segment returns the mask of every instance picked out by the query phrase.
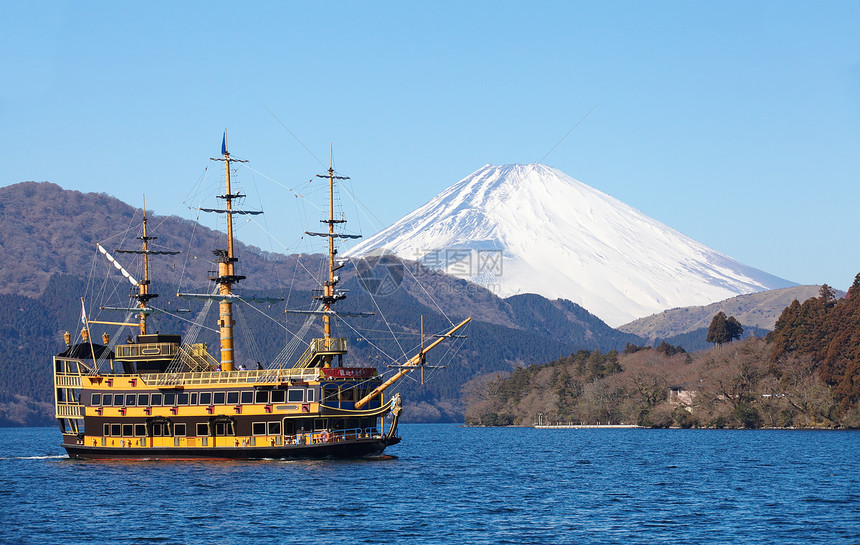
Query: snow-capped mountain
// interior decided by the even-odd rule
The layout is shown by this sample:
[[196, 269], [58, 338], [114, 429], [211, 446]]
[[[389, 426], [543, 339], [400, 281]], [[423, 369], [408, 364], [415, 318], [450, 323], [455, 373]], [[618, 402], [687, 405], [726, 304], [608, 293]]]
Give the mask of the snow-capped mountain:
[[439, 194], [434, 199], [350, 250], [346, 255], [353, 256], [389, 251], [407, 259], [421, 259], [425, 265], [481, 284], [503, 297], [523, 293], [536, 293], [551, 299], [562, 298], [576, 302], [614, 327], [670, 308], [707, 304], [742, 294], [796, 285], [793, 283], [745, 265], [694, 240], [610, 196], [572, 178], [557, 169], [540, 164], [487, 165]]

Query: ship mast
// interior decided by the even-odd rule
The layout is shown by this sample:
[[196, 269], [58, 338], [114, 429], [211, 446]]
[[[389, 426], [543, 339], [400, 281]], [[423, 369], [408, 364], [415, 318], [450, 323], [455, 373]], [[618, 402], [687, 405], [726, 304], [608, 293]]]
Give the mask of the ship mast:
[[148, 236], [146, 211], [145, 202], [145, 195], [143, 198], [143, 232], [142, 236], [137, 238], [142, 241], [144, 268], [144, 279], [139, 285], [139, 292], [137, 296], [140, 305], [139, 324], [140, 335], [147, 335], [147, 324], [146, 320], [147, 314], [146, 309], [148, 300], [158, 295], [149, 293], [149, 252], [148, 241], [157, 238]]
[[225, 165], [226, 183], [226, 193], [217, 197], [225, 200], [225, 209], [219, 212], [226, 213], [227, 235], [228, 245], [227, 250], [215, 250], [218, 266], [218, 276], [209, 278], [218, 284], [218, 295], [222, 297], [219, 303], [220, 361], [222, 371], [232, 371], [234, 367], [233, 327], [235, 323], [232, 314], [232, 303], [230, 299], [233, 285], [246, 277], [235, 275], [235, 262], [233, 228], [232, 216], [233, 212], [232, 201], [245, 196], [238, 193], [232, 193], [231, 182], [231, 162], [248, 162], [231, 158], [227, 149], [226, 130], [222, 142], [222, 158], [213, 158], [213, 160], [223, 161]]

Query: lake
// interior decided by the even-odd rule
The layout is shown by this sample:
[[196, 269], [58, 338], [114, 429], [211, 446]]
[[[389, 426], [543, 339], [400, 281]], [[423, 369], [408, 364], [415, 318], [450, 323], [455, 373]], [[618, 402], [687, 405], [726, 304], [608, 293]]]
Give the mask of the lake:
[[592, 429], [467, 428], [456, 425], [401, 425], [402, 442], [377, 459], [342, 461], [169, 462], [165, 461], [117, 462], [67, 460], [56, 428], [0, 429], [0, 543], [118, 543], [139, 544], [382, 543], [533, 544], [564, 543], [860, 543], [860, 431], [775, 431]]

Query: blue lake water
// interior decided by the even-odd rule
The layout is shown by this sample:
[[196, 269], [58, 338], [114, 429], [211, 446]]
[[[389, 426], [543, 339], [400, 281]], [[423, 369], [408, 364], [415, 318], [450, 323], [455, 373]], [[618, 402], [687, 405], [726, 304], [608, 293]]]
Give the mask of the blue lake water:
[[384, 458], [352, 461], [160, 462], [73, 461], [65, 458], [57, 428], [0, 429], [0, 543], [164, 543], [249, 544], [268, 543], [423, 543], [527, 544], [568, 543], [860, 543], [860, 432], [596, 429], [584, 430], [484, 429], [445, 425], [401, 425], [402, 443], [389, 449]]

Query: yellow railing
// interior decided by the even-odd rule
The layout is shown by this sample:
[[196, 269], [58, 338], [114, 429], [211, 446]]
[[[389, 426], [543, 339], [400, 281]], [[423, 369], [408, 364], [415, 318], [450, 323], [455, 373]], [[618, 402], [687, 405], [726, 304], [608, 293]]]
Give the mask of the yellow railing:
[[77, 403], [56, 403], [56, 418], [84, 418], [84, 406]]
[[117, 344], [114, 348], [116, 359], [143, 357], [171, 357], [177, 354], [179, 344], [174, 343], [146, 343], [142, 344]]
[[328, 339], [314, 339], [310, 344], [302, 356], [293, 367], [295, 369], [303, 369], [308, 367], [312, 363], [315, 356], [322, 354], [339, 354], [346, 353], [347, 347], [346, 338], [330, 338]]
[[56, 373], [55, 378], [55, 386], [65, 388], [82, 388], [81, 374], [66, 374]]
[[163, 386], [227, 384], [266, 383], [293, 381], [304, 381], [317, 380], [320, 371], [314, 367], [313, 369], [284, 369], [262, 370], [227, 371], [176, 373], [157, 373], [140, 375], [140, 379], [148, 386]]

